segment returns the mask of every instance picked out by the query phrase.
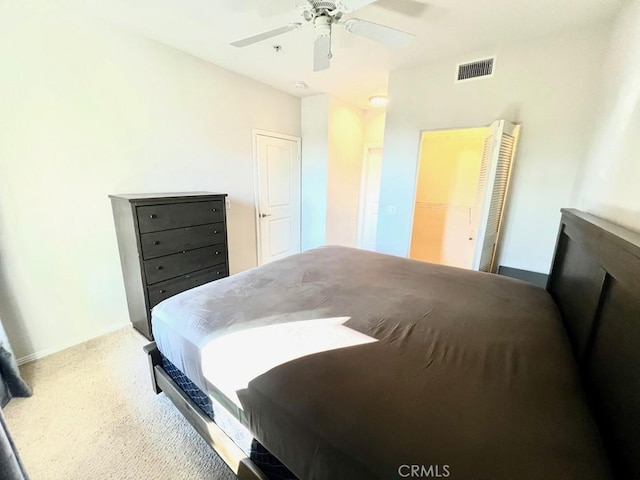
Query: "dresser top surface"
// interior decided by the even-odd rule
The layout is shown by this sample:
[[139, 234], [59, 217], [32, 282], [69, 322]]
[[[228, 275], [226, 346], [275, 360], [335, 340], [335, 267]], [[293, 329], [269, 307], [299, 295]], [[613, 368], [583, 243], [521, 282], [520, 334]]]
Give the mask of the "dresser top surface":
[[202, 197], [226, 197], [228, 194], [200, 191], [195, 192], [179, 192], [157, 193], [147, 193], [125, 194], [117, 194], [109, 195], [109, 198], [117, 198], [132, 201], [143, 201], [166, 200], [170, 200], [174, 199], [177, 200]]

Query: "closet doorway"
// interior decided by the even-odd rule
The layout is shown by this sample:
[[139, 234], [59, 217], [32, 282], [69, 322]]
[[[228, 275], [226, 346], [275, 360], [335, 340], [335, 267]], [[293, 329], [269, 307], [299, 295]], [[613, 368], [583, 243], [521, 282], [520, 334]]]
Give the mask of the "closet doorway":
[[484, 271], [494, 271], [497, 267], [494, 263], [504, 205], [520, 127], [501, 120], [487, 127], [422, 132], [410, 250], [410, 258], [421, 261]]

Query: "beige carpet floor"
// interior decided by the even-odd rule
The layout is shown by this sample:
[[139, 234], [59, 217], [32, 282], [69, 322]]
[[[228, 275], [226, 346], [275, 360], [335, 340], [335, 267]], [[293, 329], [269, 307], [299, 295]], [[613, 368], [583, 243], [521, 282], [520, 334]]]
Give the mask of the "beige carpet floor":
[[34, 390], [34, 397], [26, 399], [13, 399], [3, 411], [31, 480], [114, 479], [165, 479], [169, 480], [196, 479], [232, 480], [236, 477], [205, 443], [163, 394], [156, 396], [151, 390], [147, 359], [141, 348], [149, 342], [129, 327], [23, 366], [22, 374]]

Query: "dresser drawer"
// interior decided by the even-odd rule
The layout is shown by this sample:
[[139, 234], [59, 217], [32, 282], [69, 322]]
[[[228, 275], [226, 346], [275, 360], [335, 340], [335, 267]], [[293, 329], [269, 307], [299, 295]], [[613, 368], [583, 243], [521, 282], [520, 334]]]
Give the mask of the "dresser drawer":
[[227, 261], [226, 254], [226, 245], [218, 245], [220, 246], [207, 247], [188, 251], [144, 261], [144, 268], [148, 284], [153, 284], [220, 264]]
[[223, 222], [224, 218], [224, 205], [222, 200], [214, 201], [196, 202], [146, 206], [137, 207], [136, 211], [140, 233], [146, 233], [179, 228], [190, 226]]
[[149, 308], [152, 308], [162, 301], [174, 295], [190, 289], [228, 276], [227, 264], [222, 264], [199, 272], [185, 275], [180, 277], [156, 284], [148, 288]]
[[144, 259], [149, 259], [170, 254], [212, 245], [224, 244], [226, 240], [224, 228], [224, 223], [218, 223], [216, 224], [205, 225], [143, 234], [140, 237], [143, 256]]

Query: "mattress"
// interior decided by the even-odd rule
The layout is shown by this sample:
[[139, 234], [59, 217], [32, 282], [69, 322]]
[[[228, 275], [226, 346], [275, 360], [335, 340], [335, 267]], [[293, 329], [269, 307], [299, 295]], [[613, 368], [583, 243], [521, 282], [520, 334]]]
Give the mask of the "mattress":
[[202, 390], [215, 399], [302, 480], [373, 479], [402, 478], [414, 472], [457, 479], [612, 479], [600, 437], [588, 407], [562, 323], [554, 303], [545, 290], [516, 280], [341, 247], [323, 247], [187, 291], [158, 304], [152, 312], [153, 331], [159, 350]]
[[220, 428], [233, 440], [266, 476], [270, 480], [298, 480], [289, 470], [249, 433], [247, 429], [240, 425], [229, 413], [207, 394], [198, 387], [182, 372], [165, 357], [161, 355], [163, 369], [182, 390], [196, 405], [199, 409], [217, 423]]

